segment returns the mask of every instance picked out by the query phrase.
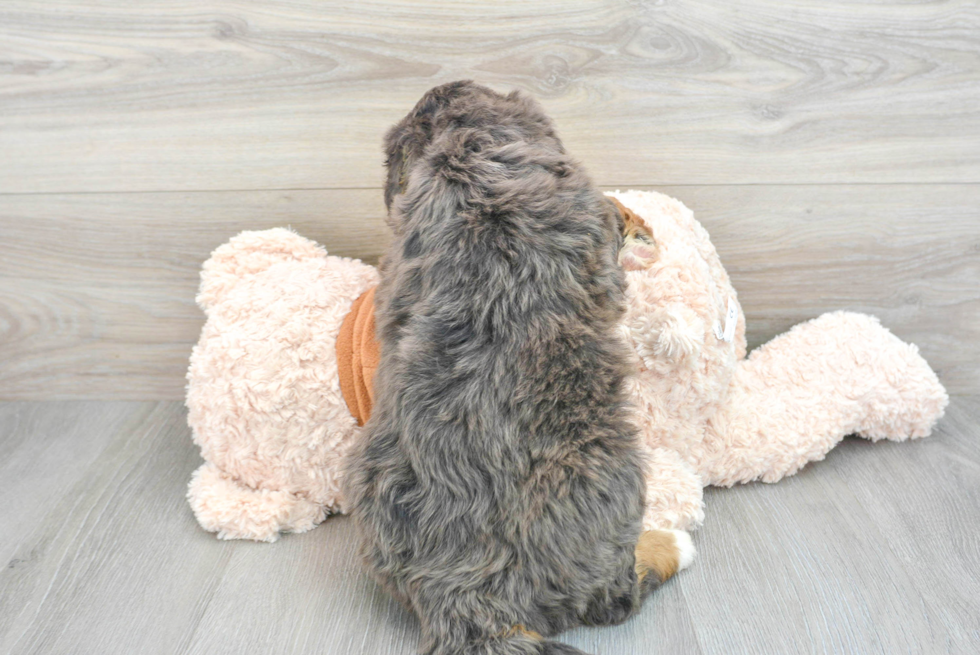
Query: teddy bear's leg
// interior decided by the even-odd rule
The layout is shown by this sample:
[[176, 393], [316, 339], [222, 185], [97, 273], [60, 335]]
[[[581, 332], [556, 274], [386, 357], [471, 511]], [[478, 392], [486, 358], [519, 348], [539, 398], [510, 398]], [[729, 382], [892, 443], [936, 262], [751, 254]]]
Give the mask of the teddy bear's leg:
[[202, 527], [211, 532], [217, 532], [220, 539], [248, 539], [270, 542], [276, 541], [282, 532], [304, 532], [318, 525], [327, 515], [323, 506], [285, 491], [256, 490], [243, 485], [223, 472], [211, 463], [205, 463], [195, 471], [189, 484], [187, 496], [195, 516]]
[[645, 453], [648, 464], [646, 479], [646, 502], [643, 524], [643, 530], [666, 529], [689, 530], [700, 526], [704, 520], [703, 497], [703, 487], [700, 477], [675, 451], [664, 448], [657, 448]]
[[885, 438], [897, 441], [927, 436], [949, 402], [944, 389], [915, 346], [904, 343], [879, 324], [873, 316], [836, 311], [798, 326], [754, 351], [736, 370], [727, 402], [707, 425], [705, 448], [699, 467], [706, 484], [727, 486], [759, 479], [771, 483], [796, 472], [809, 461], [819, 460], [846, 435], [857, 434], [875, 440]]

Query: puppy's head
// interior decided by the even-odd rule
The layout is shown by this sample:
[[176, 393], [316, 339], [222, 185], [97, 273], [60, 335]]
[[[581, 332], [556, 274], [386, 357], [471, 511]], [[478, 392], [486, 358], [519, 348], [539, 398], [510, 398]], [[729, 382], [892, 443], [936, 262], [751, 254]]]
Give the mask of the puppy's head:
[[620, 232], [623, 238], [622, 246], [619, 253], [619, 264], [627, 271], [648, 269], [656, 260], [658, 255], [657, 246], [652, 233], [639, 216], [616, 199], [612, 197], [607, 197], [615, 207], [620, 217]]
[[387, 172], [384, 194], [386, 207], [390, 211], [393, 198], [405, 190], [409, 170], [435, 136], [440, 116], [447, 108], [465, 98], [493, 92], [468, 80], [464, 80], [441, 85], [430, 90], [421, 98], [411, 112], [389, 130], [384, 139], [385, 161]]
[[503, 95], [469, 80], [464, 80], [437, 86], [425, 93], [413, 109], [386, 134], [384, 144], [387, 171], [384, 196], [389, 214], [395, 197], [406, 190], [414, 165], [423, 155], [428, 147], [441, 139], [440, 147], [445, 155], [458, 158], [458, 153], [478, 152], [485, 148], [521, 141], [552, 144], [556, 150], [563, 151], [550, 120], [533, 99], [516, 91]]

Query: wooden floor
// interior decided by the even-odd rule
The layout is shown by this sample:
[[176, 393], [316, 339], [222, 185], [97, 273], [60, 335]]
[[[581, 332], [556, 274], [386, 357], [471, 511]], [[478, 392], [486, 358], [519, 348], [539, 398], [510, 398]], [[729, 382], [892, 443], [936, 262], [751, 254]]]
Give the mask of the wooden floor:
[[[418, 622], [382, 592], [357, 567], [349, 518], [336, 516], [307, 534], [286, 536], [274, 544], [219, 541], [198, 527], [183, 496], [187, 479], [199, 462], [180, 402], [86, 401], [24, 402], [0, 403], [0, 640], [0, 653], [198, 654], [412, 654], [418, 642]], [[955, 397], [937, 434], [923, 441], [898, 444], [847, 440], [822, 461], [779, 483], [707, 490], [707, 524], [693, 536], [700, 552], [694, 566], [661, 588], [632, 620], [615, 628], [577, 629], [560, 638], [595, 654], [864, 653], [977, 653], [980, 628], [980, 397]]]
[[198, 460], [181, 407], [187, 359], [204, 319], [194, 300], [201, 261], [237, 231], [289, 225], [336, 253], [375, 261], [387, 242], [380, 188], [382, 134], [432, 85], [463, 78], [535, 94], [553, 118], [566, 144], [603, 188], [655, 188], [682, 199], [708, 229], [739, 294], [751, 347], [827, 310], [846, 309], [874, 313], [901, 338], [915, 342], [955, 398], [935, 437], [912, 444], [843, 443], [824, 461], [776, 485], [707, 491], [707, 525], [694, 536], [701, 553], [694, 566], [657, 593], [639, 617], [616, 629], [573, 631], [562, 638], [595, 653], [980, 653], [980, 5], [976, 1], [830, 0], [579, 1], [321, 0], [5, 0], [0, 3], [0, 653], [413, 653], [418, 623], [378, 591], [354, 563], [349, 520], [342, 517], [273, 545], [218, 541], [198, 528], [182, 496]]

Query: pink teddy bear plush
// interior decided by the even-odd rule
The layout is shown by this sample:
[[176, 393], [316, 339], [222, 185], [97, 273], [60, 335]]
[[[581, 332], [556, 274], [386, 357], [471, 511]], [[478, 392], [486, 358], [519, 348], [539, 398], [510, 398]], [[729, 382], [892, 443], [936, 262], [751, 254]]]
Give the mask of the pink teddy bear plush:
[[341, 393], [336, 350], [337, 337], [354, 300], [379, 281], [376, 269], [357, 260], [330, 256], [320, 246], [286, 229], [243, 232], [215, 250], [203, 267], [197, 301], [208, 318], [190, 358], [186, 401], [194, 440], [206, 461], [193, 475], [187, 495], [199, 524], [223, 539], [242, 538], [274, 542], [281, 532], [303, 532], [317, 526], [328, 514], [344, 511], [338, 474], [340, 461], [360, 430]]
[[872, 439], [902, 440], [927, 436], [948, 405], [946, 392], [915, 346], [902, 342], [870, 315], [834, 311], [799, 325], [746, 355], [745, 319], [733, 288], [707, 233], [684, 204], [660, 193], [632, 191], [610, 194], [642, 219], [653, 235], [658, 251], [647, 269], [627, 271], [627, 315], [623, 326], [638, 358], [638, 373], [631, 382], [631, 393], [644, 441], [651, 451], [651, 470], [648, 479], [645, 527], [689, 529], [703, 522], [702, 485], [730, 486], [755, 480], [774, 482], [796, 472], [808, 462], [820, 460], [844, 437], [853, 434]]
[[[744, 317], [731, 284], [706, 233], [683, 204], [660, 193], [634, 191], [610, 195], [634, 212], [651, 232], [656, 246], [638, 245], [636, 253], [623, 253], [628, 265], [628, 310], [621, 329], [636, 353], [638, 373], [629, 384], [649, 462], [645, 527], [690, 529], [704, 521], [702, 487], [760, 480], [772, 483], [823, 456], [847, 434], [895, 440], [927, 436], [948, 403], [947, 394], [914, 345], [904, 344], [870, 316], [841, 312], [829, 313], [794, 328], [746, 356]], [[314, 243], [282, 228], [244, 233], [217, 249], [204, 265], [198, 302], [208, 317], [188, 370], [187, 404], [193, 436], [205, 460], [191, 480], [187, 497], [200, 524], [220, 537], [275, 541], [280, 533], [308, 531], [331, 513], [345, 511], [338, 478], [342, 456], [360, 433], [359, 410], [341, 387], [340, 374], [351, 366], [338, 351], [338, 337], [353, 306], [379, 280], [375, 269], [356, 260], [330, 256]]]

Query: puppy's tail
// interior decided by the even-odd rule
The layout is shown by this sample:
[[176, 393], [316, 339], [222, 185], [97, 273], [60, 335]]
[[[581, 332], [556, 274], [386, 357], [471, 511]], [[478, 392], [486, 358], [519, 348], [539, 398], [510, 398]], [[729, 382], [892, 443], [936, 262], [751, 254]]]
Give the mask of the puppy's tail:
[[427, 655], [590, 655], [583, 651], [560, 642], [547, 640], [540, 635], [521, 626], [517, 625], [497, 634], [473, 642], [469, 640], [467, 644], [461, 647], [457, 644], [451, 644], [443, 641], [430, 650], [426, 651]]
[[589, 655], [578, 649], [560, 642], [552, 641], [547, 641], [542, 643], [543, 649], [540, 651], [541, 655]]

